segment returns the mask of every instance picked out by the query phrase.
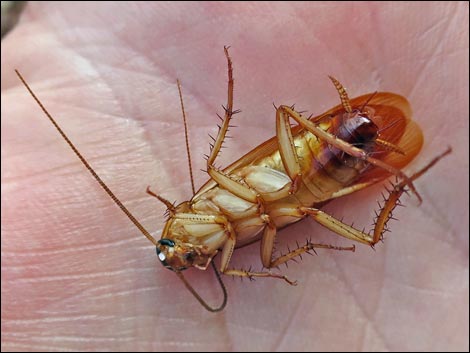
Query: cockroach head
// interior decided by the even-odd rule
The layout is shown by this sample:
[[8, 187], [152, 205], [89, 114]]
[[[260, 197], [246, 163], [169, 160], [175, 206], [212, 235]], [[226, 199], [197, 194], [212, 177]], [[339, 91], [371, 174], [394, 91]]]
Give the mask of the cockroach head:
[[210, 262], [213, 256], [208, 256], [203, 246], [197, 246], [179, 241], [166, 238], [162, 238], [158, 242], [156, 249], [157, 255], [161, 263], [167, 268], [176, 272], [182, 271], [190, 267], [195, 267], [201, 269], [206, 269]]

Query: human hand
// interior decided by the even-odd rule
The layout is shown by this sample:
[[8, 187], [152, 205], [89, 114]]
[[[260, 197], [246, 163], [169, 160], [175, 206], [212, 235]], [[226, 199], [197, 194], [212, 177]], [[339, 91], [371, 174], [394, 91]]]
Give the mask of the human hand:
[[[468, 31], [468, 10], [465, 3], [415, 4], [294, 4], [280, 3], [103, 4], [30, 3], [17, 28], [2, 41], [2, 346], [4, 350], [468, 350]], [[216, 133], [217, 116], [226, 100], [226, 65], [222, 46], [231, 45], [235, 79], [235, 107], [244, 111], [235, 117], [234, 137], [222, 152], [220, 163], [228, 164], [275, 133], [273, 101], [318, 114], [339, 103], [327, 75], [332, 74], [344, 83], [351, 97], [378, 90], [400, 93], [411, 101], [415, 119], [423, 129], [426, 144], [418, 157], [405, 171], [415, 171], [451, 144], [455, 151], [415, 183], [425, 201], [419, 208], [412, 199], [403, 199], [408, 207], [397, 212], [401, 222], [391, 222], [392, 233], [373, 251], [358, 244], [356, 253], [323, 251], [281, 271], [300, 282], [295, 288], [273, 279], [241, 282], [228, 279], [229, 304], [223, 313], [206, 313], [173, 275], [159, 264], [153, 248], [105, 195], [47, 121], [12, 71], [19, 68], [39, 97], [94, 168], [145, 227], [158, 237], [163, 225], [163, 207], [145, 193], [147, 185], [169, 199], [182, 201], [191, 197], [176, 79], [181, 78], [188, 117], [194, 171], [204, 168], [203, 154], [209, 151], [207, 133]], [[324, 209], [355, 224], [369, 226], [381, 187], [377, 186], [331, 203]], [[280, 249], [312, 235], [317, 242], [351, 245], [308, 219], [279, 232]], [[204, 297], [216, 305], [221, 296], [212, 275], [195, 270], [187, 275]], [[258, 243], [235, 251], [233, 267], [260, 266]], [[201, 186], [208, 176], [196, 172], [196, 184]]]

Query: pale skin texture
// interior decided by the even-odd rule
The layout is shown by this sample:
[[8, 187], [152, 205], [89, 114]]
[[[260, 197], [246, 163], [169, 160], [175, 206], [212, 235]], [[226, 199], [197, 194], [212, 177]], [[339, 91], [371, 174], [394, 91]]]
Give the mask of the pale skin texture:
[[[2, 350], [452, 350], [468, 350], [468, 4], [461, 3], [422, 5], [396, 4], [237, 4], [29, 5], [17, 28], [2, 41]], [[414, 199], [403, 198], [408, 207], [399, 211], [384, 244], [379, 244], [375, 252], [359, 244], [355, 253], [319, 250], [319, 255], [280, 270], [300, 283], [296, 288], [276, 279], [260, 279], [253, 283], [226, 278], [230, 301], [225, 311], [216, 315], [205, 311], [184, 288], [174, 274], [160, 266], [153, 247], [108, 198], [53, 129], [12, 71], [19, 69], [48, 108], [104, 180], [152, 234], [158, 238], [163, 225], [163, 206], [144, 192], [148, 185], [168, 199], [182, 201], [191, 196], [176, 80], [177, 76], [182, 82], [188, 116], [196, 186], [205, 182], [203, 154], [209, 151], [207, 133], [216, 134], [217, 113], [226, 100], [226, 64], [222, 46], [231, 45], [235, 82], [235, 108], [244, 111], [235, 117], [233, 136], [217, 163], [226, 165], [275, 133], [273, 101], [317, 114], [340, 102], [326, 74], [331, 74], [343, 82], [351, 97], [381, 89], [407, 96], [426, 138], [423, 150], [405, 171], [413, 172], [451, 144], [455, 151], [415, 183], [425, 202], [418, 208]], [[381, 187], [375, 187], [333, 202], [323, 209], [358, 225], [369, 226]], [[315, 241], [347, 246], [351, 244], [308, 219], [280, 232], [280, 251], [312, 235]], [[211, 273], [191, 270], [186, 276], [214, 306], [222, 298]], [[260, 268], [259, 244], [235, 251], [232, 266]]]

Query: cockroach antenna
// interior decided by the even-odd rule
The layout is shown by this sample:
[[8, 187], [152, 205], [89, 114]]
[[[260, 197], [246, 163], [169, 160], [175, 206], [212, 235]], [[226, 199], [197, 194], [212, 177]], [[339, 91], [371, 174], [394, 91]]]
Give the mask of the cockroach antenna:
[[[153, 245], [158, 246], [158, 242], [132, 214], [115, 195], [98, 175], [88, 162], [82, 155], [60, 127], [32, 90], [18, 70], [15, 71], [17, 75], [30, 94], [34, 99], [47, 117], [78, 158], [102, 188], [114, 202], [140, 231]], [[219, 307], [213, 308], [208, 305], [197, 293], [184, 277], [182, 273], [178, 271], [176, 273], [186, 287], [207, 311], [216, 312], [223, 310], [227, 302], [227, 292], [220, 276], [212, 260], [211, 262], [219, 283], [222, 289], [223, 295], [223, 302]], [[153, 193], [148, 187], [146, 192], [157, 198], [167, 206], [170, 213], [175, 211], [175, 207], [168, 201], [160, 196]], [[189, 149], [188, 151], [188, 159], [189, 157]], [[193, 186], [193, 194], [194, 192], [194, 184]]]
[[82, 163], [92, 175], [99, 184], [115, 203], [150, 242], [156, 246], [158, 244], [154, 237], [150, 234], [122, 203], [109, 188], [97, 174], [87, 161], [82, 155], [53, 118], [26, 82], [17, 69], [15, 71], [17, 75], [26, 88], [56, 129], [72, 150]]
[[179, 82], [179, 78], [177, 81], [178, 92], [179, 90], [180, 103], [182, 111], [184, 127], [185, 135], [186, 150], [187, 152], [188, 164], [190, 176], [192, 191], [193, 197], [195, 194], [195, 188], [193, 175], [191, 159], [189, 140], [187, 122], [184, 105], [180, 80]]

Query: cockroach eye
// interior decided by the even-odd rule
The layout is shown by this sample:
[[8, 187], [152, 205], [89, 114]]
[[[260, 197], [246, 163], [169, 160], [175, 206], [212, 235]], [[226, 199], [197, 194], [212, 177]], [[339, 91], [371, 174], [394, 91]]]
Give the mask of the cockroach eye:
[[171, 247], [174, 247], [175, 244], [173, 240], [163, 238], [158, 241], [159, 244]]

